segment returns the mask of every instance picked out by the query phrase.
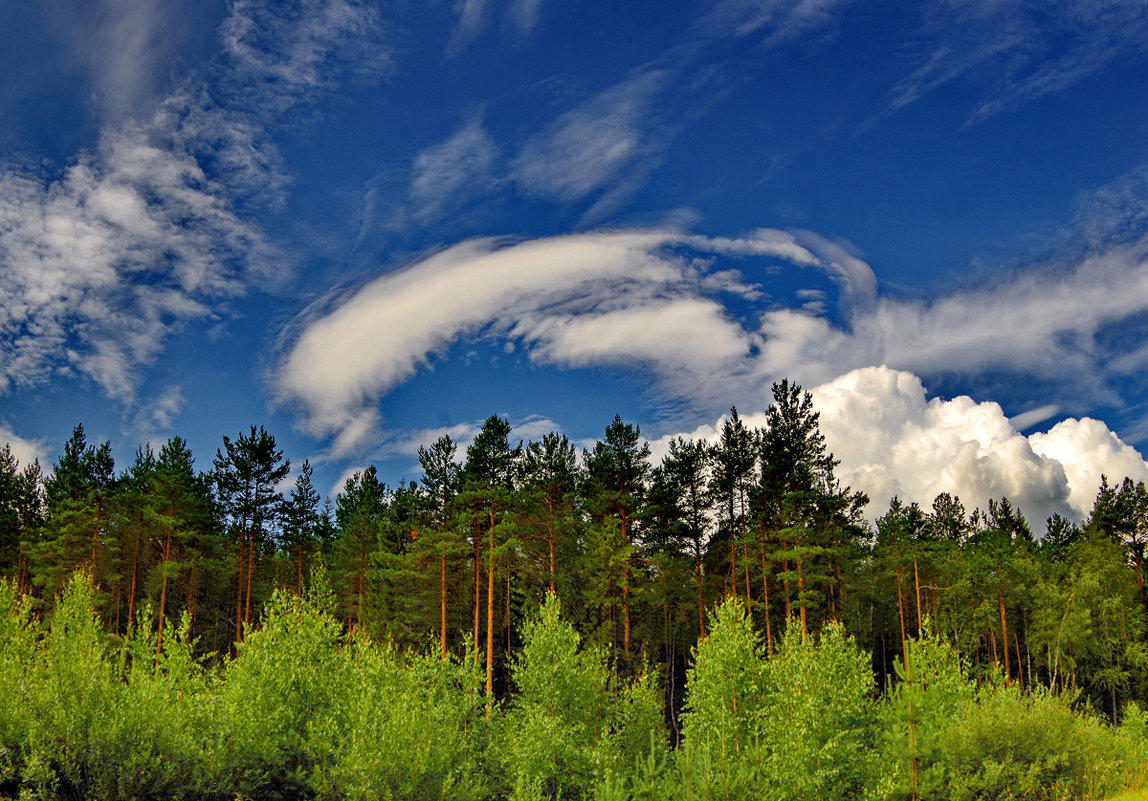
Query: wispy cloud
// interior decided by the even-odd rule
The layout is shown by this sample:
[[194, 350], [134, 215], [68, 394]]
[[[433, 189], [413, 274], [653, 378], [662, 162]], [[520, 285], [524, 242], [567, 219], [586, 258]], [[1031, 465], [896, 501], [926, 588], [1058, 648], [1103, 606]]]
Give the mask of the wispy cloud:
[[[669, 231], [630, 231], [566, 236], [511, 244], [488, 240], [466, 242], [373, 281], [320, 314], [302, 322], [273, 379], [279, 399], [298, 406], [305, 429], [318, 436], [336, 436], [335, 452], [349, 452], [379, 440], [376, 400], [456, 340], [484, 332], [528, 344], [535, 359], [565, 364], [597, 362], [646, 365], [667, 376], [679, 376], [682, 390], [705, 384], [680, 378], [737, 353], [748, 354], [750, 341], [718, 304], [700, 297], [702, 277], [693, 263], [659, 251], [682, 241], [682, 234]], [[654, 325], [639, 337], [643, 325]]]
[[226, 59], [219, 86], [231, 104], [273, 118], [300, 104], [312, 101], [319, 92], [331, 88], [338, 79], [349, 74], [374, 77], [390, 67], [390, 54], [380, 41], [380, 22], [376, 10], [356, 0], [294, 0], [284, 3], [261, 0], [235, 0], [220, 30]]
[[840, 270], [836, 247], [817, 240], [831, 258], [816, 254], [785, 232], [760, 230], [745, 238], [713, 240], [666, 230], [591, 233], [509, 244], [491, 240], [469, 241], [381, 277], [301, 323], [272, 380], [278, 399], [298, 407], [304, 428], [316, 436], [335, 436], [334, 453], [351, 453], [381, 439], [376, 401], [453, 343], [469, 336], [493, 336], [524, 345], [531, 360], [571, 367], [604, 364], [638, 367], [655, 376], [664, 394], [705, 406], [727, 402], [729, 389], [761, 382], [755, 371], [764, 343], [758, 331], [746, 330], [715, 296], [759, 299], [760, 288], [741, 279], [736, 271], [715, 269], [682, 251], [762, 256], [820, 268], [849, 287], [869, 281]]
[[61, 366], [87, 374], [111, 397], [131, 403], [135, 392], [134, 366], [150, 361], [162, 348], [172, 325], [208, 314], [208, 301], [241, 293], [250, 272], [266, 271], [270, 248], [259, 232], [236, 215], [191, 157], [151, 146], [146, 129], [108, 134], [96, 153], [85, 155], [54, 181], [10, 170], [0, 172], [0, 340], [0, 388], [34, 385]]
[[536, 27], [540, 19], [543, 0], [512, 0], [506, 14], [507, 25], [513, 30], [518, 39], [523, 40], [529, 37]]
[[876, 117], [861, 126], [865, 128], [951, 82], [962, 80], [981, 85], [982, 100], [971, 112], [967, 122], [974, 123], [1071, 86], [1127, 54], [1148, 49], [1148, 7], [1136, 0], [1098, 0], [1080, 3], [1026, 3], [1021, 0], [966, 4], [942, 0], [927, 5], [920, 35], [925, 47], [916, 67], [891, 90], [887, 105]]
[[457, 58], [494, 25], [501, 5], [502, 28], [518, 43], [527, 40], [538, 25], [544, 0], [505, 0], [504, 4], [496, 0], [455, 0], [453, 4], [453, 23], [446, 49], [446, 55]]
[[489, 0], [456, 0], [455, 7], [456, 20], [447, 47], [448, 55], [456, 56], [461, 54], [465, 49], [487, 29], [490, 23]]
[[[109, 396], [130, 407], [136, 400], [139, 368], [155, 360], [173, 331], [188, 321], [210, 315], [217, 303], [282, 276], [284, 263], [256, 225], [237, 210], [244, 191], [258, 187], [273, 194], [286, 180], [266, 128], [274, 118], [326, 86], [330, 79], [329, 61], [351, 57], [373, 23], [373, 12], [344, 0], [306, 0], [288, 9], [244, 0], [235, 4], [223, 27], [227, 55], [219, 72], [207, 81], [190, 78], [145, 120], [120, 119], [103, 130], [98, 147], [80, 154], [60, 174], [42, 174], [15, 167], [0, 167], [0, 391], [34, 385], [55, 373], [87, 375]], [[124, 52], [92, 56], [103, 64], [109, 104], [135, 107], [148, 87], [125, 84], [122, 58], [147, 53], [150, 64], [160, 52], [148, 47], [164, 15], [152, 4], [138, 21], [114, 3], [109, 10], [112, 32], [101, 41]]]
[[156, 396], [143, 403], [134, 415], [131, 428], [137, 440], [155, 443], [158, 439], [165, 438], [170, 432], [174, 422], [184, 407], [185, 399], [181, 387], [176, 384], [165, 389]]
[[660, 69], [641, 69], [628, 78], [564, 113], [524, 145], [513, 166], [513, 174], [518, 183], [528, 192], [562, 202], [576, 201], [616, 181], [620, 173], [636, 162], [654, 155], [652, 139], [654, 102], [669, 85], [670, 73]]
[[835, 21], [831, 12], [847, 4], [846, 0], [719, 0], [699, 24], [700, 29], [708, 37], [764, 35], [763, 46], [770, 47], [832, 25]]
[[415, 207], [415, 216], [424, 221], [436, 218], [445, 212], [458, 207], [465, 199], [479, 193], [492, 191], [495, 182], [494, 169], [498, 156], [498, 149], [484, 128], [481, 117], [475, 117], [445, 141], [422, 150], [415, 159], [410, 191]]

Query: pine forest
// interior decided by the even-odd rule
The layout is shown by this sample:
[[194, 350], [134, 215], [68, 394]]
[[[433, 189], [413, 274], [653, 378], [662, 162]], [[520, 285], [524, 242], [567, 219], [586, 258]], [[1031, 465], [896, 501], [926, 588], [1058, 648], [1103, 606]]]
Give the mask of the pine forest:
[[592, 448], [581, 448], [558, 432], [522, 443], [505, 420], [493, 415], [465, 449], [445, 436], [418, 449], [421, 478], [388, 487], [372, 466], [353, 474], [333, 499], [322, 499], [307, 461], [294, 465], [262, 426], [223, 436], [215, 454], [192, 454], [183, 438], [138, 448], [131, 465], [115, 465], [110, 443], [92, 443], [78, 424], [54, 466], [19, 465], [7, 447], [0, 451], [0, 799], [594, 799], [598, 801], [741, 799], [1104, 799], [1148, 782], [1147, 488], [1120, 476], [1098, 477], [1095, 507], [1085, 520], [1028, 521], [1009, 499], [938, 496], [931, 506], [867, 497], [839, 482], [810, 395], [786, 380], [776, 384], [761, 429], [748, 427], [733, 409], [714, 443], [677, 438], [656, 464], [638, 427], [615, 417]]

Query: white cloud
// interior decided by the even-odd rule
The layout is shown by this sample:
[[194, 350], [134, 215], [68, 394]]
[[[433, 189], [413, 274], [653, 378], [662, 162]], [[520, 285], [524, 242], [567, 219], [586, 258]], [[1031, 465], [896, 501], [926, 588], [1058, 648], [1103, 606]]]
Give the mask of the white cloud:
[[626, 79], [562, 114], [538, 135], [526, 142], [513, 164], [513, 177], [527, 192], [563, 202], [577, 201], [615, 182], [619, 175], [636, 162], [653, 156], [655, 135], [653, 112], [656, 100], [668, 85], [670, 73], [663, 69], [645, 68], [636, 71]]
[[159, 352], [172, 325], [207, 314], [206, 301], [240, 293], [250, 274], [264, 269], [269, 249], [260, 234], [236, 215], [190, 156], [153, 147], [145, 130], [135, 129], [106, 136], [97, 153], [83, 156], [54, 181], [0, 169], [0, 277], [0, 387], [35, 385], [59, 365], [61, 353], [73, 367], [90, 376], [110, 396], [130, 403], [135, 393], [134, 366], [150, 361]]
[[[1036, 535], [1043, 533], [1045, 520], [1055, 512], [1077, 521], [1089, 515], [1103, 474], [1116, 484], [1126, 476], [1136, 481], [1148, 480], [1148, 462], [1099, 421], [1090, 418], [1062, 420], [1048, 432], [1022, 436], [995, 402], [977, 402], [966, 396], [926, 399], [925, 387], [916, 375], [882, 366], [857, 369], [810, 390], [828, 450], [841, 462], [835, 471], [842, 484], [871, 496], [865, 515], [871, 522], [884, 514], [893, 495], [928, 508], [941, 491], [958, 496], [968, 509], [1007, 496], [1026, 516]], [[713, 422], [700, 425], [689, 432], [667, 434], [649, 442], [655, 465], [668, 453], [669, 440], [678, 436], [717, 444], [726, 415]], [[765, 426], [764, 412], [741, 413], [742, 422], [751, 429]]]
[[519, 39], [525, 39], [531, 34], [537, 25], [540, 17], [543, 0], [512, 0], [507, 12], [507, 21]]
[[378, 278], [338, 304], [331, 312], [306, 323], [280, 365], [273, 382], [279, 399], [302, 404], [304, 427], [315, 435], [346, 434], [336, 453], [346, 453], [365, 444], [368, 430], [357, 425], [389, 389], [412, 375], [430, 356], [464, 335], [473, 335], [492, 325], [505, 331], [524, 318], [548, 309], [550, 313], [563, 313], [569, 303], [590, 312], [605, 303], [616, 303], [628, 286], [639, 293], [685, 281], [683, 266], [649, 253], [676, 238], [669, 232], [622, 232], [614, 234], [579, 235], [505, 245], [492, 240], [470, 241]]
[[[1083, 258], [1075, 265], [1024, 270], [993, 283], [921, 301], [878, 297], [872, 269], [843, 247], [811, 234], [760, 231], [741, 239], [711, 239], [669, 231], [615, 231], [566, 236], [507, 245], [489, 239], [467, 242], [385, 275], [333, 305], [326, 314], [305, 320], [273, 378], [279, 400], [299, 404], [305, 429], [318, 436], [338, 436], [337, 453], [349, 453], [378, 435], [377, 399], [460, 338], [487, 334], [524, 345], [531, 359], [572, 367], [605, 364], [640, 366], [657, 378], [663, 396], [703, 410], [762, 395], [773, 380], [787, 376], [808, 387], [827, 382], [860, 366], [885, 364], [927, 376], [954, 374], [976, 377], [991, 369], [1051, 380], [1062, 387], [1057, 404], [1102, 398], [1107, 367], [1097, 335], [1148, 308], [1148, 268], [1143, 241]], [[766, 308], [756, 329], [748, 328], [713, 296], [734, 295], [753, 302], [762, 291], [710, 259], [688, 258], [688, 251], [816, 267], [838, 285], [842, 305], [838, 319], [823, 315], [824, 301], [816, 297], [806, 309]]]
[[133, 74], [151, 71], [169, 50], [155, 42], [169, 11], [149, 3], [137, 17], [115, 2], [107, 13], [107, 30], [95, 37], [90, 59], [97, 64], [110, 120], [94, 150], [82, 152], [58, 174], [48, 176], [0, 166], [0, 392], [41, 382], [54, 372], [87, 375], [109, 396], [131, 407], [135, 400], [139, 368], [158, 357], [172, 331], [189, 320], [208, 316], [219, 302], [289, 274], [290, 262], [277, 256], [259, 230], [237, 211], [236, 199], [246, 192], [277, 197], [287, 181], [265, 127], [272, 119], [331, 83], [332, 65], [371, 50], [355, 70], [373, 68], [386, 56], [374, 46], [374, 12], [348, 0], [303, 0], [291, 7], [239, 0], [222, 26], [227, 57], [212, 81], [191, 79], [160, 104], [154, 114], [137, 122], [126, 119], [152, 91], [150, 82]]
[[893, 495], [928, 506], [941, 491], [957, 495], [971, 508], [1006, 495], [1024, 511], [1036, 533], [1042, 532], [1044, 520], [1054, 512], [1078, 520], [1090, 513], [1102, 472], [1120, 481], [1126, 474], [1137, 480], [1148, 478], [1148, 466], [1137, 452], [1125, 444], [1099, 420], [1064, 420], [1046, 434], [1036, 433], [1026, 437], [1019, 433], [995, 402], [976, 402], [967, 396], [926, 400], [924, 385], [914, 374], [882, 367], [857, 369], [811, 391], [828, 447], [841, 462], [837, 472], [843, 482], [871, 495], [870, 517], [880, 516]]
[[48, 450], [41, 442], [20, 437], [9, 427], [5, 423], [0, 423], [0, 447], [5, 443], [9, 445], [12, 454], [22, 467], [29, 465], [38, 460], [42, 468], [48, 466]]
[[737, 372], [751, 350], [751, 339], [736, 322], [727, 319], [721, 305], [709, 299], [684, 297], [596, 313], [546, 314], [537, 319], [529, 317], [518, 323], [509, 333], [532, 346], [531, 359], [572, 367], [581, 367], [605, 364], [640, 366], [650, 370], [660, 378], [663, 390], [674, 397], [690, 397], [700, 401], [706, 394], [707, 378], [715, 373], [729, 375]]
[[444, 142], [424, 149], [415, 159], [411, 189], [411, 195], [416, 207], [415, 215], [425, 222], [440, 215], [455, 206], [465, 197], [490, 191], [495, 183], [493, 168], [498, 157], [497, 147], [483, 127], [482, 121], [479, 117], [469, 122]]
[[1009, 422], [1016, 430], [1021, 432], [1055, 416], [1060, 411], [1060, 407], [1054, 404], [1047, 404], [1010, 417]]
[[1075, 264], [1019, 270], [990, 284], [954, 291], [919, 301], [882, 297], [873, 302], [843, 309], [844, 322], [841, 326], [821, 316], [788, 309], [769, 310], [761, 316], [761, 332], [765, 339], [758, 367], [763, 375], [790, 376], [807, 385], [824, 382], [857, 366], [883, 364], [928, 376], [944, 374], [977, 375], [992, 369], [1056, 380], [1073, 399], [1102, 397], [1109, 355], [1098, 344], [1099, 333], [1148, 309], [1148, 240], [1142, 240], [1083, 257]]
[[1137, 481], [1148, 481], [1148, 465], [1135, 449], [1121, 441], [1103, 422], [1088, 417], [1080, 419], [1068, 419], [1057, 424], [1046, 433], [1034, 433], [1028, 438], [1035, 453], [1047, 458], [1058, 460], [1064, 467], [1070, 483], [1069, 502], [1077, 512], [1091, 512], [1102, 473], [1112, 482], [1118, 484], [1125, 476]]
[[145, 441], [153, 441], [169, 432], [173, 423], [182, 410], [185, 402], [181, 387], [174, 384], [141, 406], [134, 416], [132, 427], [138, 439]]
[[801, 36], [831, 24], [833, 20], [830, 13], [836, 7], [844, 4], [844, 0], [722, 0], [715, 4], [702, 22], [702, 29], [711, 36], [732, 35], [740, 37], [764, 33], [764, 46], [772, 46]]
[[317, 93], [332, 86], [341, 72], [375, 76], [389, 68], [390, 56], [379, 40], [381, 29], [376, 11], [356, 0], [291, 0], [287, 2], [270, 2], [266, 0], [234, 0], [220, 31], [227, 59], [220, 86], [232, 105], [274, 118], [302, 102], [310, 102]]

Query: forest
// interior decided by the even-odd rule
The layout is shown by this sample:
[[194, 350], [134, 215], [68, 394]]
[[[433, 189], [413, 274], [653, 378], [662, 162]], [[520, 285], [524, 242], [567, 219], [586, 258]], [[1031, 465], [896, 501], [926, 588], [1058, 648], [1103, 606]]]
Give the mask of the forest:
[[354, 474], [333, 500], [321, 498], [306, 460], [297, 471], [262, 426], [226, 436], [204, 470], [180, 437], [138, 451], [127, 469], [116, 469], [110, 443], [90, 443], [78, 424], [51, 469], [17, 463], [7, 445], [0, 453], [0, 799], [711, 799], [1099, 799], [1148, 781], [1148, 641], [1144, 561], [1148, 532], [1148, 492], [1143, 483], [1098, 476], [1094, 510], [1080, 523], [1054, 516], [1035, 528], [1007, 498], [962, 500], [942, 493], [928, 509], [893, 498], [873, 525], [863, 514], [872, 500], [838, 482], [810, 394], [785, 380], [775, 384], [763, 427], [750, 429], [732, 409], [715, 444], [677, 438], [656, 465], [638, 427], [615, 417], [592, 448], [580, 449], [560, 432], [517, 443], [506, 420], [492, 415], [464, 451], [445, 436], [418, 449], [422, 477], [387, 487], [372, 466]]

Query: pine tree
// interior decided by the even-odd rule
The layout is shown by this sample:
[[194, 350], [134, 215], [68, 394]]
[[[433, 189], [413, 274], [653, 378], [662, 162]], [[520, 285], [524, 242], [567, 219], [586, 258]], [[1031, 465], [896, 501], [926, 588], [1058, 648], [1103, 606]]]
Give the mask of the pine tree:
[[282, 541], [295, 567], [296, 594], [302, 596], [307, 559], [317, 550], [319, 543], [320, 522], [319, 495], [312, 482], [313, 470], [308, 460], [304, 460], [292, 491], [284, 503], [282, 509]]
[[622, 577], [620, 589], [623, 633], [622, 657], [626, 660], [630, 659], [632, 623], [631, 616], [632, 597], [635, 587], [635, 573], [634, 554], [639, 543], [639, 527], [651, 469], [648, 461], [650, 454], [649, 445], [641, 441], [640, 428], [623, 422], [618, 414], [605, 430], [605, 438], [596, 443], [593, 451], [583, 454], [587, 475], [588, 505], [594, 524], [602, 528], [609, 520], [616, 521], [619, 540]]
[[[522, 448], [521, 443], [514, 447], [509, 445], [510, 423], [492, 414], [467, 450], [467, 458], [460, 477], [461, 491], [460, 503], [471, 512], [473, 531], [475, 591], [474, 624], [475, 647], [478, 652], [480, 605], [480, 563], [485, 561], [487, 583], [486, 624], [486, 684], [488, 717], [492, 712], [493, 695], [495, 578], [498, 544], [507, 537], [511, 523], [509, 511], [513, 503], [514, 484]], [[484, 535], [487, 543], [485, 560], [481, 559], [481, 539]]]
[[269, 547], [273, 531], [278, 521], [282, 500], [276, 487], [289, 474], [290, 464], [276, 448], [275, 439], [261, 426], [252, 426], [248, 434], [241, 433], [234, 441], [224, 435], [223, 449], [218, 450], [214, 462], [214, 480], [217, 496], [231, 535], [237, 543], [237, 583], [235, 629], [234, 636], [237, 641], [242, 641], [244, 627], [250, 625], [253, 588], [258, 556]]
[[110, 566], [104, 549], [113, 524], [108, 501], [114, 490], [116, 481], [110, 443], [106, 442], [98, 446], [88, 445], [82, 424], [78, 424], [74, 429], [52, 474], [44, 483], [48, 517], [43, 536], [31, 550], [35, 580], [47, 597], [53, 597], [75, 570], [88, 568], [97, 584], [101, 583]]
[[386, 485], [379, 481], [376, 468], [372, 465], [348, 478], [335, 503], [335, 524], [338, 532], [335, 548], [337, 554], [335, 572], [342, 577], [344, 618], [351, 626], [366, 627], [369, 610], [367, 599], [372, 589], [373, 561], [379, 548], [389, 501], [389, 493]]
[[868, 497], [841, 487], [833, 475], [837, 462], [828, 451], [819, 427], [819, 413], [813, 409], [812, 395], [784, 379], [772, 386], [774, 401], [766, 411], [766, 426], [760, 438], [761, 482], [755, 506], [766, 531], [773, 534], [775, 546], [770, 557], [782, 566], [781, 579], [784, 585], [787, 617], [795, 603], [803, 637], [809, 634], [809, 608], [825, 605], [828, 615], [834, 612], [834, 592], [841, 590], [840, 565], [847, 549], [860, 532], [859, 515]]

